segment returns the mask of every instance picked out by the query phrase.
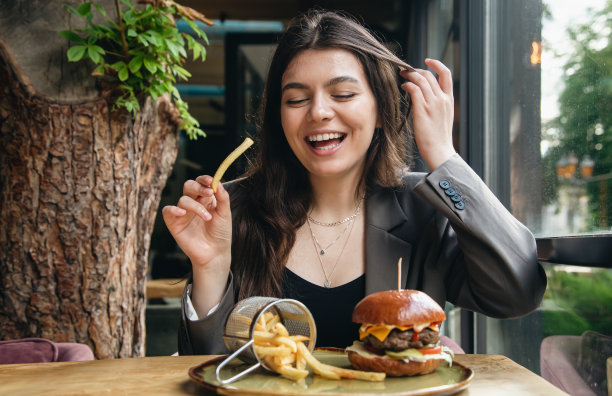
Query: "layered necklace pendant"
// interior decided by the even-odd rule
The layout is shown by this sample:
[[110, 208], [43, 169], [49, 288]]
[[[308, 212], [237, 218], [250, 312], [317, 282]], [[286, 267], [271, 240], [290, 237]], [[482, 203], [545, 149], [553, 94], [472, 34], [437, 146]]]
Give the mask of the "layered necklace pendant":
[[[307, 217], [307, 223], [309, 228], [316, 254], [322, 270], [325, 280], [323, 284], [325, 288], [331, 288], [332, 284], [331, 279], [335, 269], [339, 262], [343, 252], [348, 242], [356, 218], [360, 212], [361, 204], [365, 198], [362, 197], [354, 213], [350, 216], [342, 220], [330, 223], [321, 222], [314, 219], [309, 215]], [[311, 223], [314, 224], [325, 227], [335, 227], [345, 223], [346, 225], [343, 230], [326, 246], [322, 246], [314, 234]], [[347, 234], [343, 245], [328, 276], [322, 258], [335, 243], [342, 238], [346, 234]]]
[[342, 238], [352, 224], [352, 219], [344, 228], [341, 232], [337, 234], [335, 238], [327, 246], [323, 247], [316, 237], [309, 223], [312, 238], [314, 242], [316, 250], [317, 249], [319, 249], [319, 253], [321, 256], [325, 255], [328, 251], [338, 240]]

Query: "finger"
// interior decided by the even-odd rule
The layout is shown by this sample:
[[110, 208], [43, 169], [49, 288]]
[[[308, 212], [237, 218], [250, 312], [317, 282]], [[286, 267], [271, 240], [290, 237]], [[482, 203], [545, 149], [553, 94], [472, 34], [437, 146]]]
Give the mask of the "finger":
[[180, 217], [184, 216], [187, 212], [183, 209], [176, 206], [169, 205], [162, 208], [162, 216], [166, 224], [173, 221], [175, 217]]
[[433, 99], [435, 95], [432, 90], [430, 83], [423, 74], [421, 74], [422, 69], [414, 69], [417, 71], [412, 72], [408, 72], [402, 71], [401, 74], [402, 76], [417, 86], [421, 90], [423, 98], [428, 102]]
[[425, 99], [421, 90], [417, 85], [411, 82], [406, 82], [401, 85], [401, 88], [405, 90], [410, 96], [412, 103], [413, 108], [420, 108], [425, 104]]
[[199, 183], [206, 187], [210, 187], [212, 185], [213, 177], [209, 175], [200, 175], [202, 176], [198, 176], [195, 180]]
[[438, 79], [439, 85], [443, 92], [447, 94], [452, 96], [453, 92], [453, 85], [452, 74], [450, 70], [441, 62], [437, 60], [433, 59], [426, 59], [424, 62], [438, 74]]
[[437, 96], [441, 95], [443, 93], [439, 85], [438, 81], [432, 72], [428, 70], [419, 70], [418, 73], [422, 75], [426, 80], [434, 95]]
[[206, 208], [206, 207], [199, 202], [188, 196], [183, 195], [178, 202], [178, 207], [191, 212], [202, 218], [203, 220], [208, 221], [212, 219], [212, 215], [210, 213]]
[[217, 193], [215, 194], [216, 200], [216, 211], [222, 216], [227, 218], [231, 216], [230, 203], [230, 198], [229, 194], [225, 188], [224, 189], [223, 183], [219, 183], [217, 189]]
[[183, 194], [192, 198], [196, 199], [201, 196], [206, 196], [210, 197], [212, 194], [212, 189], [203, 185], [195, 180], [187, 180], [183, 186]]

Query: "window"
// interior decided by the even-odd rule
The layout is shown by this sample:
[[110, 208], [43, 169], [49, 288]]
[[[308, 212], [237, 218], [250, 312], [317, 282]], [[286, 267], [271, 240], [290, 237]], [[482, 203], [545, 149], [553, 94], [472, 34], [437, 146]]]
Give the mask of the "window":
[[[546, 359], [551, 345], [564, 353], [573, 348], [581, 354], [570, 357], [577, 374], [592, 391], [601, 392], [605, 377], [606, 344], [612, 348], [612, 323], [609, 310], [612, 304], [612, 262], [610, 250], [612, 243], [612, 2], [608, 0], [586, 0], [578, 3], [558, 0], [517, 0], [510, 2], [477, 1], [463, 6], [462, 45], [463, 68], [462, 97], [469, 108], [462, 113], [462, 134], [462, 149], [473, 166], [516, 217], [529, 227], [538, 239], [539, 255], [546, 263], [549, 284], [541, 309], [525, 317], [511, 320], [497, 320], [481, 317], [475, 318], [475, 352], [504, 354], [539, 374], [541, 359]], [[593, 336], [593, 331], [602, 336], [602, 343], [583, 344]]]

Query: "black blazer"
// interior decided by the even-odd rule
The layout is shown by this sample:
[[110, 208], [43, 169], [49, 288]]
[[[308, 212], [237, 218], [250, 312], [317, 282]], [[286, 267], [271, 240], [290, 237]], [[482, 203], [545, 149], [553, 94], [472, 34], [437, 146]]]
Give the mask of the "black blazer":
[[[397, 260], [402, 257], [402, 283], [406, 289], [417, 289], [426, 292], [442, 306], [448, 301], [458, 306], [496, 318], [509, 318], [524, 315], [538, 307], [546, 287], [546, 273], [537, 261], [535, 240], [529, 230], [513, 217], [459, 155], [455, 155], [432, 173], [406, 173], [404, 187], [392, 189], [375, 186], [367, 193], [365, 209], [366, 219], [366, 294], [397, 288]], [[222, 338], [225, 321], [234, 305], [234, 281], [230, 273], [226, 293], [215, 312], [207, 317], [196, 321], [187, 320], [185, 309], [187, 294], [183, 295], [182, 318], [179, 330], [179, 354], [219, 354], [227, 352]]]

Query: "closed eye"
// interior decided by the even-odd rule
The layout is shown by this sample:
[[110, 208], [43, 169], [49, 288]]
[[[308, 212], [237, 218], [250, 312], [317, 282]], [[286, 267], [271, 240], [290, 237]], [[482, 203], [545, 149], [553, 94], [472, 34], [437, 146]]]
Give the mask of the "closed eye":
[[298, 99], [294, 100], [288, 100], [287, 99], [286, 104], [291, 105], [299, 104], [304, 102], [308, 99]]
[[357, 94], [352, 93], [351, 94], [335, 95], [333, 95], [334, 98], [341, 99], [349, 99], [355, 96]]

